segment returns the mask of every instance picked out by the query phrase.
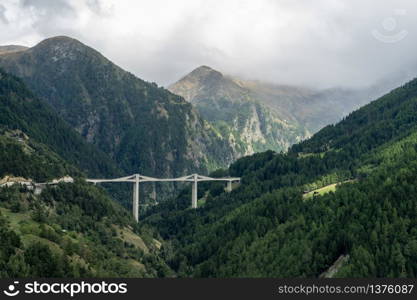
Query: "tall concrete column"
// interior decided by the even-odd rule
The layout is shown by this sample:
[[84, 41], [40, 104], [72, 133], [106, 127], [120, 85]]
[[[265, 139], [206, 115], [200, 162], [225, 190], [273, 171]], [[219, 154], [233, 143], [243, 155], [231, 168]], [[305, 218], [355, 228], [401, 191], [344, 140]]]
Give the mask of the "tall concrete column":
[[227, 192], [231, 192], [232, 190], [232, 181], [227, 181], [227, 185], [226, 190]]
[[133, 214], [134, 218], [138, 223], [139, 219], [139, 176], [137, 173], [135, 176], [135, 180], [133, 190]]
[[197, 187], [197, 174], [194, 174], [193, 176], [194, 178], [192, 179], [194, 179], [192, 187], [192, 208], [196, 209], [197, 207], [197, 196], [198, 192]]

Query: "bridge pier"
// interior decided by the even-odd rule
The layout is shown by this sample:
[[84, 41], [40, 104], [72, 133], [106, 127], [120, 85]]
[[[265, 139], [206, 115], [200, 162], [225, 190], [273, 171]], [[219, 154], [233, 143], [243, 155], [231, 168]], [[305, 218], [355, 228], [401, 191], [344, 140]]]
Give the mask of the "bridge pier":
[[232, 189], [232, 181], [240, 181], [240, 178], [233, 178], [229, 177], [223, 178], [213, 178], [196, 174], [175, 178], [156, 178], [135, 174], [129, 176], [111, 179], [86, 179], [86, 181], [95, 184], [99, 183], [114, 182], [128, 182], [133, 183], [133, 191], [132, 210], [133, 216], [136, 222], [140, 221], [139, 220], [139, 199], [140, 191], [139, 186], [140, 182], [153, 182], [155, 185], [155, 182], [166, 182], [171, 181], [180, 182], [192, 182], [191, 208], [196, 209], [198, 204], [197, 202], [198, 198], [198, 181], [227, 181], [226, 191], [231, 193]]
[[198, 192], [197, 187], [198, 189], [197, 183], [198, 185], [197, 176], [195, 173], [193, 176], [193, 181], [194, 179], [192, 186], [192, 200], [191, 207], [194, 209], [198, 208], [197, 207], [197, 198]]
[[132, 204], [133, 215], [136, 222], [140, 221], [139, 220], [139, 175], [137, 174], [135, 174], [135, 180], [133, 188], [133, 206]]
[[229, 192], [233, 191], [232, 190], [232, 181], [227, 181], [226, 191]]

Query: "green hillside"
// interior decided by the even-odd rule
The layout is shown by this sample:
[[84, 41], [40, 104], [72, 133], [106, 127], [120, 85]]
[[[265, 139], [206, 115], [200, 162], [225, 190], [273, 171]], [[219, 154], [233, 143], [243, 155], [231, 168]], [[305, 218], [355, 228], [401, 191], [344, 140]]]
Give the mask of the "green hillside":
[[46, 145], [52, 150], [90, 176], [99, 176], [105, 174], [118, 174], [118, 169], [111, 161], [107, 155], [87, 143], [48, 106], [34, 96], [32, 92], [28, 90], [21, 80], [9, 74], [0, 69], [0, 128], [12, 130], [18, 129], [38, 142]]
[[[270, 151], [243, 158], [232, 164], [227, 173], [233, 176], [242, 176], [242, 184], [231, 193], [226, 193], [217, 185], [207, 185], [200, 188], [200, 196], [208, 193], [204, 206], [196, 210], [179, 210], [187, 207], [189, 200], [189, 191], [185, 191], [180, 197], [153, 210], [145, 221], [157, 227], [163, 238], [171, 240], [171, 246], [166, 252], [166, 259], [179, 276], [211, 277], [311, 277], [328, 276], [326, 272], [337, 260], [341, 261], [332, 277], [417, 277], [417, 87], [417, 79], [409, 83], [351, 114], [335, 126], [328, 126], [308, 140], [292, 147], [288, 154], [278, 154]], [[321, 193], [319, 189], [335, 184], [334, 189]], [[313, 191], [311, 198], [303, 195]]]
[[[111, 169], [100, 169], [111, 165], [106, 163], [106, 156], [87, 144], [45, 105], [35, 98], [17, 78], [0, 71], [0, 233], [0, 278], [33, 277], [149, 277], [172, 276], [173, 274], [160, 257], [159, 250], [160, 242], [155, 240], [149, 229], [136, 223], [128, 212], [108, 196], [104, 190], [87, 183], [82, 178], [86, 175], [77, 166], [82, 167], [89, 173], [107, 172]], [[39, 194], [28, 186], [17, 184], [9, 186], [4, 184], [8, 178], [12, 181], [28, 181], [43, 182], [69, 175], [75, 178], [75, 183], [63, 183], [47, 187]]]
[[171, 271], [158, 256], [158, 248], [151, 235], [144, 229], [139, 228], [127, 212], [112, 200], [102, 191], [81, 181], [74, 183], [68, 183], [46, 189], [38, 196], [27, 190], [15, 186], [0, 189], [0, 277], [149, 277], [170, 276]]
[[[149, 167], [141, 169], [169, 174], [192, 165], [202, 149], [199, 145], [210, 141], [200, 134], [200, 124], [209, 132], [213, 129], [201, 120], [181, 98], [145, 83], [143, 92], [149, 96], [137, 111], [143, 119], [117, 125], [119, 130], [130, 134], [121, 148], [127, 153], [120, 155], [113, 147], [97, 150], [96, 145], [105, 144], [108, 137], [90, 128], [84, 136], [91, 144], [87, 143], [65, 121], [46, 104], [36, 98], [19, 79], [0, 70], [0, 180], [10, 176], [40, 182], [71, 175], [76, 181], [47, 187], [39, 194], [19, 184], [0, 187], [0, 277], [223, 277], [417, 277], [417, 79], [352, 113], [336, 125], [327, 126], [308, 140], [295, 145], [286, 154], [268, 151], [239, 159], [227, 169], [213, 172], [212, 177], [242, 177], [241, 183], [230, 193], [225, 192], [224, 183], [198, 183], [199, 206], [197, 210], [189, 209], [191, 187], [185, 188], [177, 197], [148, 209], [140, 224], [135, 223], [130, 213], [110, 198], [104, 190], [83, 181], [85, 175], [117, 173], [119, 169], [111, 162], [118, 154], [117, 163], [124, 168], [139, 167], [136, 163], [144, 161]], [[124, 113], [117, 114], [117, 108], [130, 106], [111, 106], [108, 98], [97, 106], [103, 109], [99, 119], [115, 115], [122, 122]], [[65, 37], [55, 42], [64, 44], [54, 50], [74, 47], [91, 58], [89, 49]], [[75, 107], [81, 112], [87, 111], [98, 98], [86, 97], [86, 106], [70, 105], [71, 109], [58, 112], [64, 116]], [[147, 127], [155, 107], [159, 117], [167, 119], [154, 128]], [[35, 49], [9, 54], [20, 63], [22, 52], [37, 58]], [[213, 153], [220, 158], [223, 152], [215, 140], [210, 140]], [[197, 156], [178, 156], [191, 144]], [[62, 59], [66, 68], [73, 52], [64, 50]], [[200, 157], [204, 165], [219, 166], [218, 161]], [[199, 143], [176, 143], [188, 140], [190, 131]], [[146, 146], [147, 151], [137, 154], [138, 144]], [[122, 85], [116, 94], [106, 91], [105, 95], [117, 95], [127, 87]], [[178, 129], [175, 124], [195, 124]], [[34, 88], [44, 80], [32, 81]], [[112, 135], [113, 142], [122, 136]], [[35, 79], [30, 73], [25, 80]], [[162, 134], [150, 138], [156, 131]], [[117, 68], [108, 62], [108, 68]], [[158, 97], [163, 100], [150, 103]], [[139, 84], [138, 78], [130, 82]]]

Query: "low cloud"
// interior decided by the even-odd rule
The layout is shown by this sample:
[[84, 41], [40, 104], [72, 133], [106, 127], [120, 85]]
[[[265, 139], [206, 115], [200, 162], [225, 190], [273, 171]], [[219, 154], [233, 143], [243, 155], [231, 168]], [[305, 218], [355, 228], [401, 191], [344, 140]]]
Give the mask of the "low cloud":
[[4, 23], [4, 24], [8, 24], [8, 21], [5, 15], [6, 11], [6, 8], [2, 5], [0, 3], [0, 21]]
[[354, 0], [262, 0], [258, 1], [244, 0], [215, 1], [195, 0], [155, 0], [151, 1], [115, 0], [5, 0], [0, 7], [0, 23], [4, 32], [0, 37], [0, 44], [16, 44], [33, 45], [45, 38], [58, 35], [69, 35], [95, 48], [116, 63], [144, 79], [166, 85], [178, 79], [199, 65], [209, 65], [226, 73], [278, 83], [324, 87], [339, 86], [364, 86], [393, 75], [403, 74], [405, 79], [417, 75], [417, 41], [415, 37], [417, 26], [417, 8], [413, 0], [364, 1]]

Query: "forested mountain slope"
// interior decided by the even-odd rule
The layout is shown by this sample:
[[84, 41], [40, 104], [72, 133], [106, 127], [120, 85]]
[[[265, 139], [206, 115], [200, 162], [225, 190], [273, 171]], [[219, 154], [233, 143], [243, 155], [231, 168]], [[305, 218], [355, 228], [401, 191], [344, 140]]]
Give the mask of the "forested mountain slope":
[[223, 140], [196, 112], [185, 100], [154, 84], [146, 82], [123, 70], [108, 60], [98, 52], [76, 40], [66, 37], [56, 37], [45, 40], [28, 50], [0, 55], [0, 66], [23, 79], [30, 89], [43, 100], [47, 102], [76, 130], [89, 142], [107, 154], [127, 173], [139, 172], [151, 176], [175, 176], [197, 171], [203, 171], [228, 164], [235, 158], [227, 140]]
[[378, 100], [371, 103], [352, 113], [341, 122], [335, 125], [330, 125], [326, 127], [309, 140], [294, 146], [292, 151], [299, 152], [315, 152], [315, 153], [342, 148], [357, 155], [367, 151], [391, 139], [395, 139], [410, 134], [410, 130], [415, 128], [417, 117], [415, 113], [416, 105], [415, 99], [417, 96], [417, 80], [413, 80], [401, 87], [392, 91]]
[[7, 73], [0, 69], [0, 126], [9, 129], [18, 129], [29, 135], [37, 141], [46, 145], [52, 150], [62, 156], [68, 161], [90, 176], [100, 176], [106, 174], [118, 174], [118, 169], [108, 156], [91, 145], [86, 142], [47, 105], [34, 96], [32, 92], [28, 90], [21, 80]]
[[172, 247], [167, 247], [165, 253], [167, 261], [182, 276], [211, 277], [320, 277], [341, 257], [343, 262], [334, 276], [359, 277], [417, 277], [417, 79], [407, 84], [351, 114], [335, 126], [328, 126], [308, 140], [292, 147], [288, 154], [277, 154], [269, 151], [240, 159], [221, 175], [242, 176], [242, 184], [231, 193], [225, 193], [221, 184], [208, 184], [200, 188], [200, 194], [205, 200], [198, 210], [181, 210], [189, 205], [187, 190], [177, 199], [155, 208], [145, 220], [156, 227], [164, 238], [171, 239]]
[[[86, 175], [76, 167], [84, 167], [87, 172], [95, 172], [94, 163], [106, 166], [105, 161], [100, 162], [101, 154], [91, 148], [44, 104], [35, 98], [20, 80], [0, 70], [0, 277], [16, 278], [21, 277], [146, 277], [169, 276], [173, 274], [160, 258], [158, 248], [161, 244], [154, 240], [151, 233], [132, 219], [131, 214], [114, 201], [101, 189], [86, 183], [82, 178]], [[75, 183], [63, 183], [47, 187], [39, 194], [29, 185], [22, 185], [15, 182], [42, 182], [49, 181], [69, 175], [75, 178]], [[80, 155], [87, 155], [89, 161]]]

